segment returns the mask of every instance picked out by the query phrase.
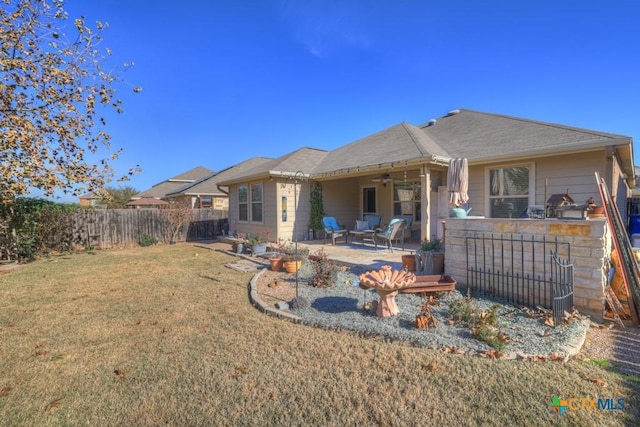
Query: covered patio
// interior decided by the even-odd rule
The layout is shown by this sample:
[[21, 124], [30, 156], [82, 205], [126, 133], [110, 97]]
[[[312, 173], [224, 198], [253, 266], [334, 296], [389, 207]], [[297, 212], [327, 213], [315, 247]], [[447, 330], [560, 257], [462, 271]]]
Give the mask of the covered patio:
[[352, 242], [350, 238], [349, 243], [341, 242], [333, 246], [328, 239], [327, 243], [322, 239], [316, 240], [298, 242], [299, 245], [309, 248], [311, 253], [323, 249], [330, 259], [341, 264], [350, 265], [358, 265], [368, 269], [377, 269], [384, 265], [391, 265], [394, 269], [398, 269], [402, 268], [402, 255], [413, 255], [420, 246], [420, 242], [405, 242], [402, 249], [397, 243], [393, 247], [393, 252], [379, 244], [376, 251], [372, 242], [367, 241], [363, 242], [358, 241]]

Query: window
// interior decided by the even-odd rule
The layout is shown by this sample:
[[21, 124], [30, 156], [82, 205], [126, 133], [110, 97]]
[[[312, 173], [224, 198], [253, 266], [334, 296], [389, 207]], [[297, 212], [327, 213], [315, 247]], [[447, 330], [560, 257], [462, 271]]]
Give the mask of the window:
[[419, 182], [406, 182], [408, 183], [394, 184], [394, 201], [393, 212], [394, 216], [413, 216], [413, 222], [419, 222], [421, 219], [421, 205], [420, 200], [421, 190], [421, 186]]
[[238, 195], [239, 221], [243, 221], [248, 222], [248, 185], [240, 185], [238, 188]]
[[262, 183], [251, 184], [251, 222], [263, 222], [263, 209], [262, 211], [263, 203], [263, 187]]
[[376, 187], [365, 187], [362, 191], [362, 209], [363, 215], [368, 214], [377, 214], [376, 191]]
[[518, 218], [526, 211], [530, 204], [530, 184], [534, 182], [531, 177], [532, 167], [528, 166], [513, 166], [503, 168], [489, 169], [489, 181], [488, 186], [489, 190], [490, 212], [490, 218]]

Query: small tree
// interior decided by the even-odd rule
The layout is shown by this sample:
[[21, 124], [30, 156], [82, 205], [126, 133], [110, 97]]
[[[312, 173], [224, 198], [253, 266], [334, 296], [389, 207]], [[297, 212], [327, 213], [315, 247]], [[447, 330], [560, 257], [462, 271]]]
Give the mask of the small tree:
[[135, 195], [140, 192], [131, 186], [121, 186], [117, 188], [113, 187], [104, 188], [108, 194], [107, 201], [107, 207], [111, 209], [122, 209], [126, 208], [126, 203]]
[[[0, 169], [0, 203], [9, 203], [33, 188], [42, 190], [46, 195], [53, 195], [57, 189], [76, 195], [82, 190], [77, 185], [87, 186], [89, 191], [100, 191], [114, 175], [110, 162], [118, 157], [120, 151], [110, 152], [110, 135], [104, 131], [106, 120], [103, 113], [111, 109], [122, 113], [122, 102], [115, 97], [114, 83], [120, 81], [116, 67], [103, 68], [112, 52], [102, 46], [102, 32], [108, 25], [99, 21], [92, 27], [86, 24], [83, 17], [77, 17], [70, 22], [61, 0], [4, 0], [0, 9]], [[100, 156], [89, 161], [85, 156], [86, 152]], [[100, 148], [107, 149], [106, 153], [98, 154]]]
[[193, 209], [188, 201], [175, 201], [166, 207], [159, 209], [166, 222], [165, 242], [170, 242], [168, 243], [176, 242], [182, 231], [184, 230], [185, 238], [187, 232], [185, 229], [193, 219], [194, 215]]

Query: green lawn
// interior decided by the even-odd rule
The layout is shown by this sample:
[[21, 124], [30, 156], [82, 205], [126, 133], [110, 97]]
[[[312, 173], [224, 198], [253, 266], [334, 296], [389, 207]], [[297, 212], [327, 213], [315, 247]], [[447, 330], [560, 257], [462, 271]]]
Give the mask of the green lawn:
[[[248, 303], [247, 285], [252, 275], [231, 270], [222, 265], [232, 257], [184, 244], [78, 254], [41, 260], [0, 276], [0, 425], [376, 425], [639, 425], [640, 379], [615, 373], [607, 364], [576, 360], [566, 363], [493, 360], [467, 355], [454, 355], [307, 327], [265, 316]], [[562, 416], [549, 408], [555, 395], [564, 398], [624, 398], [625, 410], [567, 410]]]

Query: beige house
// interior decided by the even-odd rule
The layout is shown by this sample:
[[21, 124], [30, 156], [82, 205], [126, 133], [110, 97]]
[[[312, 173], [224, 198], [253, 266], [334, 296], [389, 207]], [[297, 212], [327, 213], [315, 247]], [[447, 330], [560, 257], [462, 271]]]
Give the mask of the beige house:
[[176, 200], [187, 200], [196, 208], [211, 208], [219, 210], [228, 210], [229, 206], [228, 187], [219, 185], [221, 181], [231, 179], [237, 175], [243, 175], [247, 173], [270, 159], [260, 157], [256, 157], [247, 160], [216, 173], [213, 173], [191, 183], [183, 186], [176, 190], [167, 194], [164, 198], [169, 201]]
[[529, 206], [545, 206], [550, 195], [567, 192], [580, 205], [592, 197], [599, 201], [595, 171], [604, 178], [621, 211], [625, 212], [626, 200], [635, 184], [632, 138], [625, 136], [508, 116], [461, 109], [418, 126], [401, 123], [331, 151], [303, 148], [219, 182], [229, 188], [229, 215], [230, 231], [254, 233], [270, 230], [272, 240], [278, 238], [303, 240], [308, 234], [310, 219], [310, 183], [322, 184], [324, 211], [350, 230], [364, 214], [382, 215], [384, 223], [399, 215], [410, 219], [413, 239], [442, 237], [442, 220], [449, 216], [449, 192], [447, 186], [447, 171], [450, 158], [467, 158], [469, 166], [469, 215], [491, 218], [521, 218]]
[[[139, 193], [132, 197], [132, 201], [143, 199], [148, 199], [153, 198], [162, 200], [166, 200], [170, 194], [179, 194], [182, 189], [191, 185], [201, 180], [214, 174], [213, 170], [200, 166], [198, 166], [190, 170], [156, 184], [150, 188]], [[193, 206], [196, 205], [196, 200], [190, 195], [185, 197]]]

